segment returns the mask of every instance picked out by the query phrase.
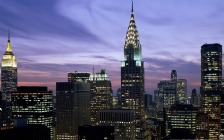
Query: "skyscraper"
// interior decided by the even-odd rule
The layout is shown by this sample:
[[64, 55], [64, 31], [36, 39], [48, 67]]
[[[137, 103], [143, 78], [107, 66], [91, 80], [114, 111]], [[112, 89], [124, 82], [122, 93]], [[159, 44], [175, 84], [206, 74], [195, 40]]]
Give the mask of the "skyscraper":
[[56, 95], [57, 103], [56, 101], [57, 115], [57, 124], [56, 126], [57, 140], [66, 140], [64, 139], [71, 140], [77, 140], [78, 136], [78, 126], [86, 125], [90, 125], [90, 102], [91, 104], [90, 95], [90, 85], [89, 83], [79, 82], [57, 82], [56, 85]]
[[204, 44], [201, 48], [201, 77], [202, 97], [203, 101], [202, 102], [202, 108], [204, 112], [208, 114], [209, 118], [209, 139], [217, 139], [220, 134], [220, 99], [222, 91], [222, 46], [219, 44]]
[[199, 100], [196, 89], [193, 89], [191, 95], [191, 104], [197, 106], [199, 106]]
[[221, 101], [220, 107], [221, 109], [221, 133], [223, 136], [224, 132], [224, 79], [222, 79], [222, 88]]
[[52, 91], [48, 91], [47, 87], [32, 87], [26, 86], [24, 87], [18, 87], [16, 92], [12, 92], [11, 97], [12, 101], [11, 99], [12, 118], [15, 119], [21, 118], [25, 118], [28, 120], [28, 124], [39, 124], [44, 125], [48, 128], [49, 128], [51, 134], [51, 138], [53, 138], [53, 131], [52, 127], [53, 119], [53, 112]]
[[171, 80], [177, 80], [177, 74], [176, 70], [172, 70], [171, 73]]
[[187, 93], [187, 80], [185, 79], [177, 79], [177, 84], [176, 82], [177, 86], [176, 99], [179, 103], [180, 104], [185, 104], [186, 103]]
[[84, 81], [88, 83], [90, 83], [91, 97], [91, 119], [92, 125], [96, 125], [99, 124], [100, 119], [99, 116], [99, 111], [103, 109], [108, 109], [112, 107], [112, 91], [111, 82], [107, 73], [106, 70], [102, 69], [100, 72], [96, 73], [80, 72], [76, 72], [78, 71], [68, 73], [68, 81], [71, 82]]
[[10, 34], [8, 34], [8, 40], [6, 52], [4, 53], [2, 61], [1, 76], [1, 82], [2, 96], [2, 100], [3, 118], [3, 126], [7, 126], [11, 124], [10, 116], [10, 112], [11, 92], [16, 91], [17, 85], [17, 64], [15, 56], [12, 51], [12, 49], [10, 39]]
[[122, 105], [122, 109], [133, 109], [135, 112], [136, 134], [136, 138], [140, 138], [144, 137], [141, 132], [142, 132], [143, 125], [144, 121], [144, 90], [145, 92], [144, 85], [144, 64], [142, 60], [141, 44], [140, 43], [137, 27], [136, 26], [134, 17], [133, 2], [132, 3], [131, 17], [130, 20], [128, 30], [126, 36], [124, 48], [124, 61], [122, 61], [121, 72], [121, 85]]
[[159, 84], [158, 82], [158, 97], [159, 95], [158, 110], [161, 111], [163, 110], [164, 107], [166, 110], [167, 111], [169, 111], [172, 105], [177, 101], [176, 98], [176, 81], [172, 80], [163, 80], [162, 82], [161, 80]]
[[185, 79], [177, 79], [177, 74], [176, 70], [172, 70], [171, 73], [171, 80], [176, 82], [176, 101], [180, 103], [178, 104], [184, 104], [186, 102], [187, 92], [187, 80]]
[[91, 88], [91, 121], [93, 125], [95, 125], [99, 124], [100, 118], [100, 110], [106, 109], [110, 109], [112, 106], [112, 91], [111, 82], [108, 75], [105, 70], [100, 70], [102, 71], [98, 73], [94, 73], [90, 75], [89, 84], [90, 82]]

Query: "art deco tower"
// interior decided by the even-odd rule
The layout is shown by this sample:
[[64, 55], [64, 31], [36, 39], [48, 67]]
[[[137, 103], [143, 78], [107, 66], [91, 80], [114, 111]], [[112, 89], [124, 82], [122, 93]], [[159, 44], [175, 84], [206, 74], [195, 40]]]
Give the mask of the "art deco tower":
[[134, 110], [135, 118], [136, 138], [138, 138], [145, 137], [141, 135], [144, 119], [144, 64], [142, 60], [141, 47], [137, 28], [135, 23], [133, 7], [133, 1], [132, 3], [132, 8], [130, 21], [127, 33], [124, 48], [124, 61], [122, 61], [121, 72], [121, 83], [122, 105], [122, 109], [132, 109]]
[[8, 40], [6, 52], [4, 53], [2, 61], [1, 76], [1, 81], [2, 97], [3, 115], [3, 126], [5, 121], [7, 125], [8, 123], [9, 125], [10, 117], [10, 106], [11, 96], [11, 92], [16, 91], [17, 85], [17, 64], [15, 56], [12, 51], [10, 39], [10, 34], [8, 34]]

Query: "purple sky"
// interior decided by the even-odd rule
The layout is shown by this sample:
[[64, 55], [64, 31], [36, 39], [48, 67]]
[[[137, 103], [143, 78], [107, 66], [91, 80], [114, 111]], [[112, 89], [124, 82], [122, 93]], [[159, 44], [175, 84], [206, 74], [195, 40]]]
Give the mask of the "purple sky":
[[[10, 28], [13, 51], [16, 56], [18, 64], [18, 74], [19, 85], [47, 85], [50, 89], [55, 90], [55, 82], [63, 81], [67, 81], [67, 72], [78, 71], [91, 72], [94, 64], [96, 72], [102, 69], [106, 69], [112, 82], [114, 93], [120, 84], [120, 61], [124, 59], [123, 48], [130, 17], [131, 5], [131, 0], [0, 0], [0, 51], [1, 55], [5, 52], [7, 41], [7, 30]], [[188, 94], [194, 88], [200, 87], [200, 47], [206, 43], [217, 43], [224, 44], [224, 0], [135, 0], [134, 4], [135, 18], [139, 33], [143, 53], [142, 55], [145, 62], [145, 79], [146, 91], [152, 93], [160, 80], [165, 80], [170, 78], [170, 73], [172, 69], [177, 70], [178, 78], [188, 80]]]

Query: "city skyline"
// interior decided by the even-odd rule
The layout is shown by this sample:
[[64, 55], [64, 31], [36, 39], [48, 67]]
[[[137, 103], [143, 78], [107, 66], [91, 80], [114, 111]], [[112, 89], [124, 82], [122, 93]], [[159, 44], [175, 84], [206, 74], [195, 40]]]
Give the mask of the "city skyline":
[[[36, 1], [10, 1], [4, 2], [0, 0], [0, 14], [3, 19], [0, 23], [0, 53], [4, 54], [7, 44], [7, 33], [9, 28], [11, 35], [11, 41], [13, 52], [17, 56], [18, 66], [18, 82], [19, 86], [26, 85], [36, 85], [41, 86], [46, 85], [51, 89], [55, 91], [56, 81], [67, 81], [67, 73], [72, 71], [91, 72], [94, 65], [96, 71], [105, 68], [107, 71], [111, 80], [114, 92], [115, 93], [117, 88], [120, 87], [120, 68], [123, 57], [123, 51], [125, 35], [127, 30], [128, 22], [130, 20], [131, 4], [131, 0], [121, 1], [107, 1], [103, 2], [99, 0], [77, 0], [77, 2], [71, 1], [56, 1], [50, 0], [46, 2], [44, 0]], [[134, 1], [136, 23], [138, 26], [139, 35], [142, 46], [142, 55], [145, 62], [145, 89], [152, 94], [160, 80], [166, 80], [170, 78], [170, 73], [173, 69], [177, 70], [177, 75], [178, 79], [188, 79], [188, 94], [194, 88], [199, 89], [200, 83], [200, 49], [203, 44], [208, 43], [217, 43], [224, 44], [222, 37], [224, 33], [222, 25], [224, 21], [224, 15], [219, 14], [224, 6], [224, 2], [204, 0], [194, 1], [181, 1], [173, 0], [168, 2], [151, 0], [153, 1]]]

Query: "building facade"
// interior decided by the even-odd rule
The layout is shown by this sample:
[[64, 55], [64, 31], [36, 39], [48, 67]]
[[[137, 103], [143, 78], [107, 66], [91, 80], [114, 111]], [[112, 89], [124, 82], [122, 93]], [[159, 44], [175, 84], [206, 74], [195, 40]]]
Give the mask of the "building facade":
[[114, 133], [115, 139], [116, 140], [135, 140], [135, 123], [134, 110], [128, 110], [130, 109], [124, 110], [126, 109], [121, 110], [117, 109], [111, 109], [107, 110], [101, 110], [100, 113], [100, 125], [105, 126], [114, 126], [115, 130], [115, 135]]
[[170, 130], [175, 129], [188, 129], [193, 133], [191, 134], [196, 134], [196, 117], [198, 110], [199, 109], [190, 104], [180, 104], [179, 103], [172, 105], [172, 106], [170, 110], [170, 119], [169, 124]]
[[90, 106], [91, 100], [90, 89], [90, 85], [89, 83], [79, 82], [57, 82], [56, 85], [56, 100], [57, 98], [56, 107], [57, 112], [56, 114], [57, 118], [56, 133], [57, 140], [62, 140], [66, 139], [73, 140], [77, 140], [78, 138], [78, 126], [86, 125], [90, 125]]
[[185, 104], [186, 103], [187, 93], [187, 80], [185, 79], [177, 79], [177, 90], [176, 88], [177, 92], [177, 95], [176, 93], [177, 98], [176, 99], [179, 103], [180, 104]]
[[220, 106], [221, 110], [221, 121], [220, 119], [221, 123], [221, 134], [219, 135], [224, 135], [224, 79], [222, 79], [222, 87], [221, 100]]
[[198, 111], [197, 115], [196, 116], [196, 138], [199, 139], [209, 139], [209, 118], [208, 114], [203, 112], [204, 111]]
[[53, 110], [52, 91], [48, 91], [47, 87], [18, 87], [16, 92], [12, 92], [11, 97], [11, 103], [12, 117], [13, 119], [26, 118], [28, 122], [28, 124], [39, 124], [47, 126], [50, 130], [51, 138], [53, 138], [53, 131], [52, 127], [53, 119]]
[[160, 111], [164, 110], [162, 109], [164, 108], [168, 111], [171, 107], [176, 101], [176, 93], [177, 89], [176, 91], [177, 86], [176, 85], [176, 81], [170, 80], [163, 80], [165, 81], [160, 81], [160, 83], [158, 83], [158, 95], [159, 101], [158, 106], [159, 106], [158, 110]]
[[105, 70], [100, 70], [102, 71], [98, 73], [94, 73], [90, 75], [89, 82], [91, 86], [91, 119], [92, 125], [98, 125], [100, 120], [100, 110], [106, 109], [110, 109], [112, 106], [112, 89], [111, 82], [108, 75]]
[[86, 82], [89, 81], [90, 76], [91, 74], [87, 72], [80, 72], [77, 71], [73, 72], [69, 72], [68, 75], [68, 82], [71, 82], [84, 81]]
[[209, 139], [216, 139], [219, 137], [221, 128], [220, 121], [221, 117], [220, 112], [221, 114], [220, 106], [222, 90], [222, 46], [219, 44], [204, 44], [201, 48], [201, 80], [202, 103], [202, 108], [204, 112], [208, 114], [209, 118]]
[[12, 50], [10, 39], [10, 35], [8, 35], [8, 39], [7, 48], [3, 56], [1, 67], [1, 81], [2, 99], [2, 111], [3, 127], [7, 127], [12, 125], [12, 120], [10, 119], [11, 109], [10, 111], [11, 93], [14, 91], [16, 91], [17, 85], [17, 63], [16, 58]]

